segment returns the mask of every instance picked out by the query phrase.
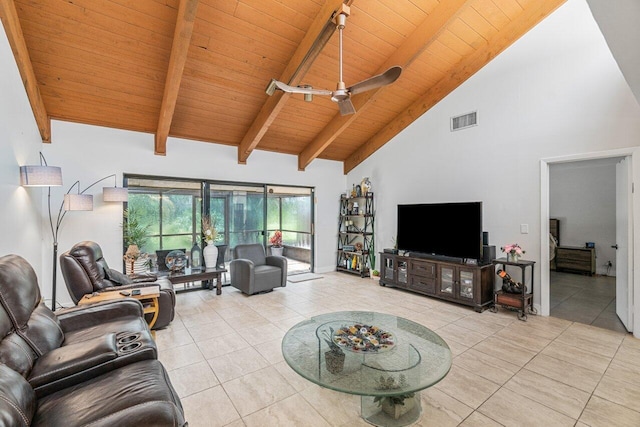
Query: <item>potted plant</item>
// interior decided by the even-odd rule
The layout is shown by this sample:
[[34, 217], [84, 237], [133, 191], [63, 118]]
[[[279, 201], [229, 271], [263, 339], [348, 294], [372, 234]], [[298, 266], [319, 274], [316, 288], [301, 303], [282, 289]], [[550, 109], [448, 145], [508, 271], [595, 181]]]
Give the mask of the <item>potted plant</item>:
[[284, 249], [282, 245], [282, 234], [280, 230], [276, 230], [273, 235], [269, 240], [269, 241], [271, 245], [271, 254], [277, 256], [283, 256], [283, 251]]
[[215, 224], [215, 219], [212, 219], [210, 216], [206, 215], [202, 217], [202, 234], [206, 245], [203, 249], [203, 255], [206, 269], [215, 268], [217, 264], [218, 250], [214, 243], [218, 236]]
[[520, 258], [525, 252], [516, 242], [515, 244], [508, 244], [503, 247], [501, 247], [501, 251], [507, 253], [507, 260], [513, 262], [518, 262]]
[[132, 208], [124, 211], [125, 222], [123, 223], [124, 239], [127, 249], [124, 258], [126, 265], [125, 272], [130, 275], [146, 272], [148, 262], [148, 254], [142, 251], [148, 240], [147, 234], [149, 226], [141, 223], [136, 211]]
[[374, 269], [371, 273], [371, 278], [375, 280], [379, 280], [380, 278], [380, 272], [378, 270]]
[[327, 330], [323, 330], [323, 334], [325, 335], [324, 341], [329, 345], [329, 351], [325, 352], [325, 357], [326, 367], [329, 372], [333, 374], [337, 374], [342, 372], [344, 365], [345, 355], [341, 348], [333, 341], [334, 329], [330, 327], [328, 333]]
[[[413, 409], [415, 405], [415, 393], [410, 392], [393, 395], [377, 396], [374, 398], [374, 402], [387, 414], [396, 420]], [[382, 375], [379, 380], [376, 380], [378, 390], [399, 390], [407, 386], [405, 375], [400, 374], [398, 383], [392, 375], [385, 379]]]

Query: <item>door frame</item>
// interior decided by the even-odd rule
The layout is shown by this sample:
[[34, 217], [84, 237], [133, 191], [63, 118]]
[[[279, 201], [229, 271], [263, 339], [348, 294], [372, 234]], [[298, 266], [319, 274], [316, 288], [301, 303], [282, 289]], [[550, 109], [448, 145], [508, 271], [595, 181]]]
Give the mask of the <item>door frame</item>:
[[[540, 204], [540, 231], [540, 305], [538, 309], [542, 315], [549, 316], [550, 310], [550, 273], [549, 250], [549, 195], [550, 191], [549, 184], [549, 165], [555, 164], [615, 157], [629, 157], [631, 170], [629, 186], [633, 189], [633, 182], [640, 179], [640, 147], [629, 147], [619, 149], [588, 153], [577, 154], [541, 159], [540, 164], [540, 191], [541, 195]], [[630, 257], [633, 261], [630, 271], [635, 271], [635, 265], [640, 265], [640, 251], [635, 251], [634, 247], [640, 247], [640, 233], [635, 233], [640, 225], [639, 215], [640, 211], [640, 202], [632, 190], [630, 203], [632, 215], [631, 228], [631, 238], [629, 244]], [[636, 314], [636, 309], [640, 309], [640, 281], [637, 274], [633, 274], [630, 284], [633, 297], [633, 333], [635, 337], [640, 338], [640, 316]]]

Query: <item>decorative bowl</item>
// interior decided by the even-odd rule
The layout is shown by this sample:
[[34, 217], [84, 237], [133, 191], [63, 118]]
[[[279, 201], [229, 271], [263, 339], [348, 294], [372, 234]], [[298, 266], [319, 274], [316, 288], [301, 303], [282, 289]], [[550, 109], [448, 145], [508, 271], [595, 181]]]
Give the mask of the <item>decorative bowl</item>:
[[183, 269], [187, 264], [187, 258], [184, 252], [179, 250], [174, 250], [169, 252], [165, 258], [165, 263], [168, 269], [173, 272], [179, 271]]

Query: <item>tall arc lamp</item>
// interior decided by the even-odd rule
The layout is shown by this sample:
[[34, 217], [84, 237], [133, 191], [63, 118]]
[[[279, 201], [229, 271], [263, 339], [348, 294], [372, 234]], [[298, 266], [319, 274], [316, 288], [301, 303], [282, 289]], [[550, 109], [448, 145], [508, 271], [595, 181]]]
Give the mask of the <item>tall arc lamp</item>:
[[40, 165], [32, 165], [20, 166], [21, 185], [27, 187], [48, 187], [48, 217], [53, 240], [52, 298], [51, 309], [55, 311], [56, 304], [57, 265], [58, 243], [58, 235], [60, 227], [67, 211], [93, 211], [93, 195], [84, 193], [99, 183], [110, 178], [114, 178], [114, 187], [103, 187], [103, 202], [126, 202], [128, 198], [128, 189], [116, 186], [116, 174], [109, 175], [94, 182], [80, 191], [80, 181], [75, 181], [66, 192], [54, 222], [51, 206], [51, 186], [62, 186], [62, 172], [60, 167], [48, 166], [45, 157], [40, 152]]

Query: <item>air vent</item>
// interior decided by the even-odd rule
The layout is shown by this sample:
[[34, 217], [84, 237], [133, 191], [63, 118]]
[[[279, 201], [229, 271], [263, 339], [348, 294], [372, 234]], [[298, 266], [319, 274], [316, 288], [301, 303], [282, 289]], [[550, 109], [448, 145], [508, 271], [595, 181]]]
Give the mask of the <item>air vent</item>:
[[475, 126], [477, 125], [477, 111], [475, 111], [470, 113], [458, 116], [452, 117], [451, 120], [451, 131], [455, 131]]

